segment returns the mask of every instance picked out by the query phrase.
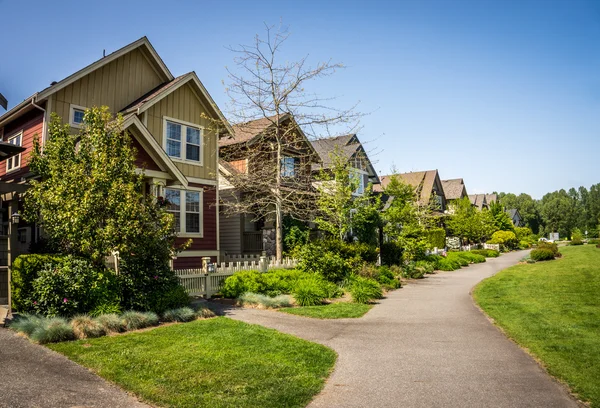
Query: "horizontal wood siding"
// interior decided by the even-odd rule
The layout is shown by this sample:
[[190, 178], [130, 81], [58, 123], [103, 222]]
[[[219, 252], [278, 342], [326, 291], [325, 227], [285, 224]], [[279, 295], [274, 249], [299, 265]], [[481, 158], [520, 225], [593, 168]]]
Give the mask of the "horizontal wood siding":
[[164, 148], [163, 135], [164, 116], [195, 124], [203, 128], [203, 144], [202, 148], [203, 162], [202, 166], [192, 163], [174, 161], [175, 164], [185, 176], [216, 180], [217, 176], [216, 138], [213, 123], [201, 115], [211, 116], [207, 108], [206, 101], [201, 101], [198, 94], [193, 90], [189, 83], [183, 85], [151, 107], [146, 111], [147, 117], [147, 127], [160, 145]]
[[[216, 190], [215, 186], [198, 185], [190, 183], [191, 186], [200, 187], [204, 188], [203, 195], [203, 238], [192, 238], [192, 242], [188, 250], [206, 250], [217, 251], [217, 225], [216, 202]], [[176, 239], [176, 245], [181, 245], [187, 242], [188, 238], [182, 237]]]
[[242, 216], [239, 214], [226, 214], [221, 212], [219, 220], [220, 247], [221, 253], [232, 254], [242, 254], [242, 235], [241, 237], [242, 225], [241, 220]]
[[70, 112], [70, 104], [81, 106], [88, 108], [95, 106], [108, 106], [113, 113], [118, 112], [159, 85], [164, 82], [156, 72], [143, 54], [140, 49], [136, 49], [94, 71], [51, 96], [51, 109], [61, 117], [64, 123], [68, 123]]
[[17, 180], [29, 173], [29, 168], [28, 166], [33, 146], [34, 137], [42, 138], [44, 113], [37, 109], [26, 114], [5, 126], [4, 131], [4, 141], [18, 132], [23, 131], [22, 140], [22, 147], [27, 148], [21, 155], [21, 162], [20, 169], [6, 173], [7, 165], [6, 161], [0, 163], [0, 176], [2, 181]]
[[[173, 269], [177, 270], [178, 269], [202, 269], [202, 257], [178, 257], [173, 260]], [[211, 262], [215, 263], [217, 260], [217, 256], [211, 256]]]

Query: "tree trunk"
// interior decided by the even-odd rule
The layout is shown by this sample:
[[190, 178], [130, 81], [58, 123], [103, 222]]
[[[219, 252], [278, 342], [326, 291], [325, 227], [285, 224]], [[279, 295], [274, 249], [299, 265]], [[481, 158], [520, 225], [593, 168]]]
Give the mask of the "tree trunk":
[[283, 238], [282, 219], [283, 219], [280, 205], [277, 205], [276, 212], [276, 257], [277, 261], [282, 261], [283, 255]]

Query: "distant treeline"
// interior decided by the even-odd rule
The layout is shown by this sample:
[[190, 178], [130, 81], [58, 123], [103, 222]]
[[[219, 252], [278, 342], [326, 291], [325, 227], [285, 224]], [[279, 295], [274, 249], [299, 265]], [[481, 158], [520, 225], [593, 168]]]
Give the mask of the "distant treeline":
[[499, 193], [499, 201], [508, 209], [517, 208], [525, 222], [535, 234], [546, 235], [551, 232], [558, 232], [561, 237], [570, 237], [573, 230], [577, 228], [583, 232], [588, 231], [588, 237], [598, 237], [600, 218], [600, 183], [591, 186], [589, 190], [582, 186], [577, 189], [572, 188], [567, 191], [563, 189], [545, 194], [541, 200], [536, 200], [527, 194], [516, 195], [511, 193]]

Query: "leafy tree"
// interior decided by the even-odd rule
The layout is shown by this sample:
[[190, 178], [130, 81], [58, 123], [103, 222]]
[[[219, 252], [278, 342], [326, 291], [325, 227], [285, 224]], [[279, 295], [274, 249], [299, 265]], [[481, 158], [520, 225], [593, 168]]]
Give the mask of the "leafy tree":
[[424, 232], [428, 222], [426, 210], [417, 206], [415, 192], [413, 187], [402, 182], [400, 178], [395, 174], [391, 176], [389, 183], [384, 190], [384, 194], [390, 197], [387, 207], [383, 213], [384, 225], [384, 232], [389, 240], [395, 241], [403, 250], [403, 256], [405, 260], [409, 260], [414, 259], [425, 252], [429, 245], [427, 238]]
[[361, 242], [372, 244], [377, 244], [377, 236], [376, 232], [381, 223], [379, 210], [380, 206], [379, 198], [372, 196], [371, 186], [367, 187], [362, 195], [354, 195], [359, 186], [358, 176], [353, 172], [347, 159], [341, 153], [337, 147], [330, 155], [332, 163], [331, 168], [322, 170], [318, 177], [318, 191], [316, 224], [319, 229], [329, 233], [341, 242], [349, 237], [350, 231]]
[[470, 242], [479, 242], [484, 241], [492, 235], [496, 230], [496, 222], [490, 211], [486, 209], [480, 211], [475, 208], [467, 197], [456, 201], [453, 206], [452, 214], [448, 219], [446, 223], [449, 230], [450, 234], [461, 238]]
[[574, 227], [574, 214], [576, 210], [573, 200], [564, 189], [544, 195], [540, 203], [540, 213], [543, 220], [545, 233], [558, 232], [563, 237], [569, 237], [571, 232]]
[[489, 211], [493, 215], [495, 222], [497, 230], [506, 231], [514, 231], [514, 226], [512, 222], [507, 213], [506, 213], [502, 204], [498, 202], [491, 203]]
[[136, 172], [134, 149], [129, 135], [122, 130], [122, 117], [113, 119], [107, 107], [87, 109], [84, 116], [84, 126], [79, 134], [71, 134], [69, 125], [62, 125], [58, 116], [53, 116], [48, 129], [48, 138], [42, 150], [36, 138], [30, 168], [39, 178], [32, 180], [31, 185], [25, 196], [25, 220], [39, 224], [60, 252], [85, 258], [102, 266], [105, 256], [118, 251], [121, 259], [121, 278], [123, 302], [126, 307], [151, 308], [150, 299], [177, 287], [177, 282], [169, 267], [169, 262], [174, 252], [175, 235], [172, 216], [154, 199], [143, 194], [144, 175]]

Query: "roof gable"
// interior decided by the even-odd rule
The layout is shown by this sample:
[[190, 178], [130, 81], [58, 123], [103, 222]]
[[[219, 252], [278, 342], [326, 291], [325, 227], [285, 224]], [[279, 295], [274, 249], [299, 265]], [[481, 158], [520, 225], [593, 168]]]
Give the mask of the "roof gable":
[[444, 193], [447, 200], [451, 200], [460, 199], [467, 196], [466, 188], [464, 182], [462, 178], [457, 179], [441, 180]]
[[322, 169], [329, 169], [334, 166], [332, 154], [337, 150], [344, 158], [349, 161], [360, 155], [362, 159], [366, 160], [366, 166], [368, 170], [369, 177], [375, 179], [374, 184], [380, 184], [379, 178], [363, 146], [359, 140], [356, 133], [332, 138], [326, 138], [310, 141], [313, 147], [321, 159], [321, 163], [312, 165], [312, 171], [318, 171]]
[[[429, 204], [434, 185], [439, 183], [439, 176], [437, 170], [430, 170], [426, 171], [422, 171], [396, 174], [403, 183], [410, 185], [414, 188], [417, 195], [417, 200], [421, 205], [425, 205]], [[393, 176], [394, 175], [380, 176], [381, 186], [378, 186], [373, 190], [378, 191], [383, 191], [390, 181]]]

